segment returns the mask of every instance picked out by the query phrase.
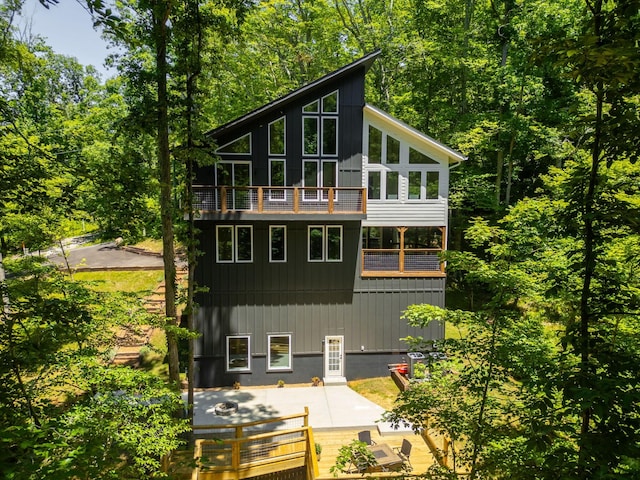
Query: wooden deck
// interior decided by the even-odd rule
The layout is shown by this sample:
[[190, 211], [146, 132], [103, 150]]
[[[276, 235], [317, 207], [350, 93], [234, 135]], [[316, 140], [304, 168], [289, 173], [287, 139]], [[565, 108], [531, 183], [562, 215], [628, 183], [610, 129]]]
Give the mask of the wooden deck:
[[[308, 425], [308, 411], [305, 407], [305, 413], [239, 425], [197, 427], [209, 432], [204, 436], [220, 440], [201, 439], [196, 441], [195, 450], [176, 452], [165, 459], [164, 466], [165, 472], [172, 474], [173, 478], [200, 480], [226, 480], [259, 477], [266, 480], [279, 479], [314, 479], [327, 480], [335, 478], [352, 479], [363, 478], [362, 474], [331, 473], [330, 469], [334, 466], [341, 447], [349, 444], [358, 437], [358, 433], [362, 428], [313, 431]], [[426, 437], [408, 432], [392, 432], [381, 435], [376, 427], [368, 428], [373, 442], [399, 449], [406, 438], [412, 445], [410, 460], [412, 469], [408, 474], [417, 475], [425, 473], [436, 461], [433, 451], [444, 446], [438, 438]], [[288, 428], [261, 433], [250, 432], [249, 427], [266, 426], [275, 421], [287, 422]], [[364, 474], [368, 478], [398, 477], [402, 472], [378, 472]], [[321, 455], [316, 459], [314, 444], [319, 444], [322, 448]], [[218, 431], [213, 434], [210, 429]], [[198, 464], [200, 468], [194, 468]]]
[[[357, 439], [360, 429], [348, 430], [329, 430], [314, 431], [313, 435], [314, 441], [322, 446], [322, 452], [318, 461], [318, 473], [315, 480], [348, 479], [398, 477], [398, 472], [368, 474], [364, 476], [360, 474], [346, 474], [340, 473], [335, 477], [329, 470], [335, 463], [340, 447], [349, 444], [352, 440]], [[371, 439], [377, 443], [385, 443], [393, 447], [400, 447], [404, 438], [412, 442], [412, 450], [410, 458], [413, 467], [412, 474], [420, 474], [425, 472], [435, 461], [433, 454], [424, 439], [419, 435], [415, 435], [409, 432], [386, 434], [382, 436], [378, 434], [377, 429], [371, 428]], [[171, 466], [167, 465], [167, 472], [172, 473], [172, 478], [188, 480], [192, 479], [193, 469], [193, 451], [184, 451], [174, 454]]]
[[[358, 438], [358, 432], [363, 429], [345, 430], [340, 429], [331, 431], [323, 430], [314, 430], [314, 440], [322, 446], [322, 450], [318, 465], [319, 475], [316, 479], [327, 480], [336, 478], [333, 474], [329, 470], [335, 463], [340, 447], [347, 445]], [[412, 474], [420, 474], [425, 472], [435, 461], [433, 454], [425, 441], [422, 437], [411, 432], [392, 433], [381, 436], [375, 427], [370, 429], [372, 440], [377, 443], [385, 443], [393, 447], [400, 447], [404, 438], [413, 444], [410, 459], [413, 467]], [[383, 473], [366, 474], [365, 477], [398, 477], [398, 472]], [[354, 479], [363, 479], [362, 474], [345, 474], [339, 473], [337, 478]]]

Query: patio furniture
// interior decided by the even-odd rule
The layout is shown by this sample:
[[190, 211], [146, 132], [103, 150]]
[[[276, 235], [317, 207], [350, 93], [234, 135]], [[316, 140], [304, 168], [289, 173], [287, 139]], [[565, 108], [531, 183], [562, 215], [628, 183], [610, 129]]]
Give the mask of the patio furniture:
[[400, 469], [403, 465], [403, 459], [397, 454], [393, 450], [388, 444], [383, 443], [370, 446], [369, 449], [374, 455], [378, 464], [377, 466], [368, 471], [395, 471]]
[[375, 445], [375, 443], [371, 438], [371, 434], [369, 430], [365, 430], [367, 431], [362, 431], [358, 432], [358, 440], [370, 446], [371, 445]]
[[413, 468], [410, 461], [410, 456], [412, 448], [412, 444], [408, 440], [404, 439], [400, 448], [396, 447], [394, 449], [399, 457], [402, 459], [403, 463], [409, 464], [407, 469], [412, 470]]

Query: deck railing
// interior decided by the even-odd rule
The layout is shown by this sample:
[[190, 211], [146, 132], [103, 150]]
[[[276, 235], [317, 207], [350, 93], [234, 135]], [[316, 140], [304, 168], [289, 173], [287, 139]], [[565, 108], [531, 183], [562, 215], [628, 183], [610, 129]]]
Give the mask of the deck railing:
[[[312, 429], [308, 425], [308, 408], [305, 407], [305, 413], [242, 424], [213, 425], [194, 427], [194, 434], [200, 436], [205, 431], [215, 439], [199, 439], [195, 441], [194, 458], [197, 464], [192, 475], [192, 480], [211, 480], [240, 479], [288, 471], [307, 480], [314, 479], [318, 474], [315, 446]], [[255, 435], [255, 430], [264, 432]], [[292, 427], [296, 423], [301, 426]]]
[[444, 265], [439, 258], [439, 254], [442, 250], [438, 248], [429, 248], [425, 249], [362, 249], [362, 272], [363, 276], [440, 276], [444, 275]]
[[257, 186], [240, 187], [224, 186], [196, 185], [193, 187], [194, 201], [194, 210], [202, 212], [216, 212], [223, 213], [240, 211], [244, 212], [273, 214], [308, 213], [343, 214], [366, 214], [366, 197], [364, 188], [356, 187], [283, 187]]

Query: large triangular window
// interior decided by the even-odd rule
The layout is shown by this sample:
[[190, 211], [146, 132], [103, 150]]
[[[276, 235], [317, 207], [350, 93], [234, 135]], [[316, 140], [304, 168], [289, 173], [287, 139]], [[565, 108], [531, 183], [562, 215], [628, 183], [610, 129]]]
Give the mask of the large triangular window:
[[249, 133], [224, 145], [220, 147], [216, 150], [216, 153], [237, 154], [251, 154], [251, 134]]
[[410, 147], [409, 152], [409, 164], [439, 164], [439, 162], [424, 154]]

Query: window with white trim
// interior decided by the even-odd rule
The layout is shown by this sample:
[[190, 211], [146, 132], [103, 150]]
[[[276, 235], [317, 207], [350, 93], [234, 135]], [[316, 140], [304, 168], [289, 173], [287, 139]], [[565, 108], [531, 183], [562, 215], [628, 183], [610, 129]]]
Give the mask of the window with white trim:
[[253, 227], [250, 225], [238, 225], [234, 226], [228, 225], [218, 225], [216, 228], [216, 261], [219, 263], [249, 263], [253, 262]]
[[367, 191], [368, 199], [379, 200], [381, 199], [381, 171], [374, 171], [370, 170], [368, 173], [368, 178]]
[[426, 199], [439, 199], [439, 172], [435, 171], [426, 171]]
[[343, 229], [342, 225], [312, 225], [308, 227], [308, 262], [342, 262]]
[[216, 153], [251, 155], [251, 133], [249, 133], [232, 141], [219, 147], [216, 151]]
[[[283, 158], [275, 158], [269, 160], [269, 178], [271, 187], [284, 187], [286, 184], [286, 160]], [[282, 189], [270, 188], [269, 193], [269, 200], [274, 201], [286, 201], [286, 190]]]
[[251, 163], [247, 161], [221, 161], [217, 164], [216, 171], [216, 185], [229, 187], [226, 198], [220, 198], [219, 202], [226, 201], [226, 208], [230, 210], [248, 210], [252, 208], [249, 189], [243, 188], [251, 185]]
[[269, 155], [286, 155], [286, 118], [283, 116], [269, 124]]
[[269, 259], [271, 263], [284, 262], [288, 261], [286, 253], [287, 247], [286, 235], [287, 231], [285, 225], [269, 225], [269, 243], [270, 247], [269, 254]]
[[385, 198], [388, 200], [399, 200], [400, 188], [399, 182], [400, 180], [399, 172], [395, 171], [387, 171], [385, 176], [386, 196]]
[[365, 169], [366, 173], [367, 199], [374, 201], [421, 202], [440, 199], [440, 177], [443, 165], [424, 151], [419, 150], [401, 135], [397, 137], [374, 125], [368, 124], [364, 135], [366, 159]]
[[219, 263], [232, 263], [234, 260], [234, 230], [233, 226], [224, 226], [218, 225], [216, 228], [216, 261]]
[[[338, 179], [338, 166], [336, 160], [304, 160], [303, 165], [304, 175], [303, 182], [305, 187], [321, 187], [326, 188], [333, 187], [337, 187]], [[314, 188], [310, 190], [304, 190], [303, 196], [303, 200], [312, 201], [316, 201], [320, 199], [324, 200], [328, 200], [328, 191], [323, 191], [321, 197], [320, 191]], [[334, 192], [334, 200], [338, 193]]]
[[306, 105], [302, 108], [303, 114], [303, 155], [308, 156], [337, 156], [338, 122], [339, 105], [338, 90], [322, 97], [321, 102], [316, 100]]
[[250, 342], [250, 335], [230, 335], [226, 337], [226, 370], [231, 372], [250, 371], [251, 367]]
[[270, 371], [285, 370], [292, 370], [292, 334], [268, 334], [268, 351], [267, 368]]

